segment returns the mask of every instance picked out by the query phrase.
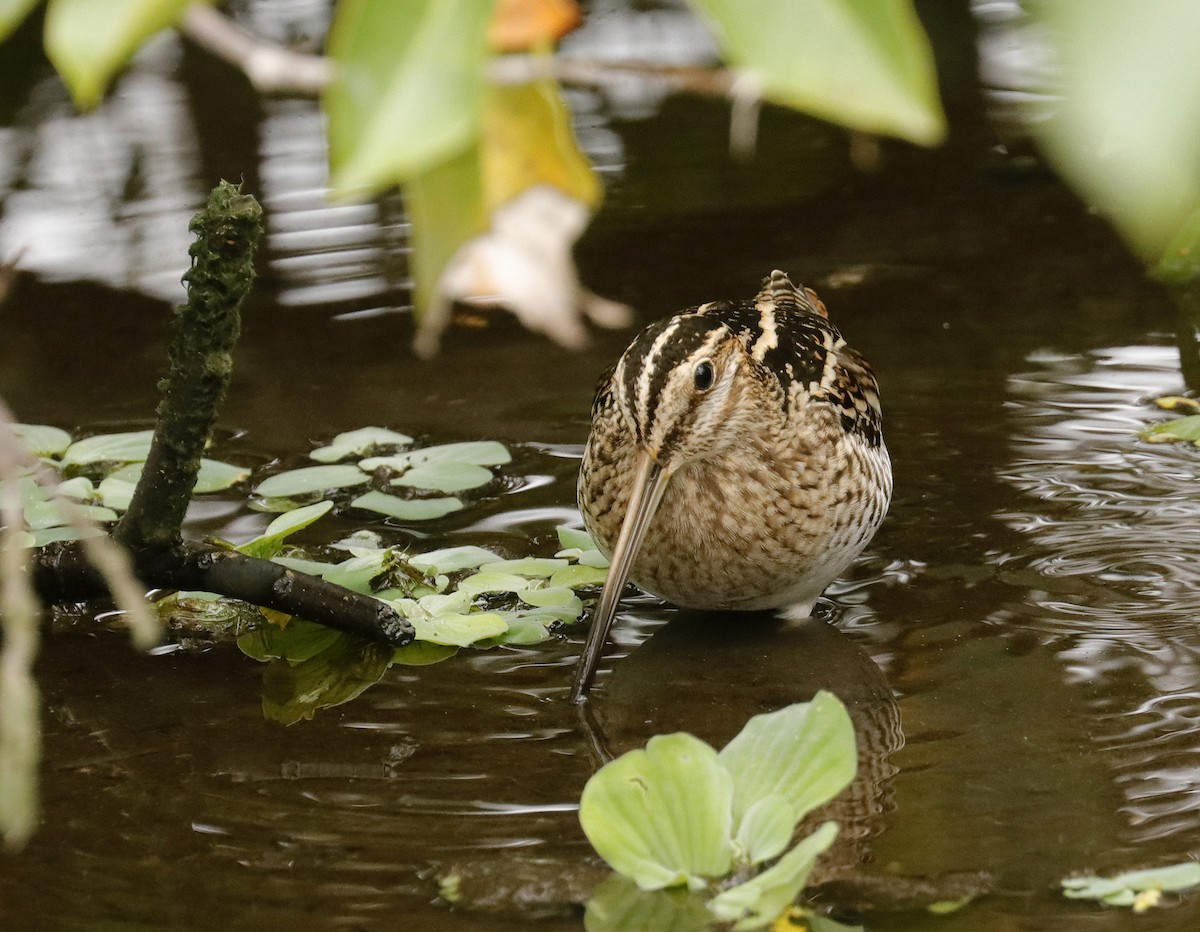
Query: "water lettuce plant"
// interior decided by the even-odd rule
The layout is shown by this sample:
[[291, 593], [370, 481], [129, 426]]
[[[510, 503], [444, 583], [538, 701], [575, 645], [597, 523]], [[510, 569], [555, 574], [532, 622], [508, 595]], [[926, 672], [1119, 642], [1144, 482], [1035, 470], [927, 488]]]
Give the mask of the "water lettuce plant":
[[632, 750], [602, 767], [586, 784], [580, 802], [579, 821], [596, 852], [621, 876], [603, 884], [587, 907], [588, 932], [632, 928], [704, 928], [710, 922], [732, 923], [735, 931], [763, 928], [793, 905], [819, 856], [833, 844], [839, 828], [828, 821], [787, 850], [800, 820], [849, 786], [858, 765], [853, 728], [843, 703], [824, 690], [810, 701], [754, 717], [720, 752], [688, 733], [652, 737], [644, 749]]
[[1064, 896], [1077, 899], [1093, 899], [1107, 905], [1131, 907], [1134, 912], [1143, 912], [1160, 904], [1163, 892], [1184, 890], [1200, 886], [1200, 862], [1189, 860], [1178, 864], [1121, 873], [1112, 877], [1076, 876], [1066, 878], [1061, 881]]

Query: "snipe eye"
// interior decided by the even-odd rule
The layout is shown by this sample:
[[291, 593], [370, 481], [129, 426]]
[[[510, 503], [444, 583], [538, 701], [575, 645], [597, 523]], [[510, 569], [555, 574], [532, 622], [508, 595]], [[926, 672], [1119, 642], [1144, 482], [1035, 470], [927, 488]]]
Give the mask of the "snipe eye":
[[709, 360], [705, 359], [698, 363], [694, 372], [694, 383], [697, 391], [705, 392], [712, 387], [715, 377], [715, 371], [713, 365]]

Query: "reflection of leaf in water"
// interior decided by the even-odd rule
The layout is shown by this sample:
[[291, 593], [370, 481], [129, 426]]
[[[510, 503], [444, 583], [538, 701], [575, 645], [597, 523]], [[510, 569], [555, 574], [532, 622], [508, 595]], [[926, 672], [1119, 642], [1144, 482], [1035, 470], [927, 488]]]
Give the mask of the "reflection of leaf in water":
[[630, 879], [615, 873], [598, 887], [594, 896], [588, 901], [584, 921], [587, 932], [623, 932], [634, 929], [652, 929], [658, 932], [702, 932], [711, 928], [713, 917], [700, 896], [685, 889], [643, 891]]
[[271, 660], [264, 674], [263, 693], [263, 710], [266, 718], [287, 725], [312, 718], [318, 709], [332, 707], [351, 700], [382, 678], [392, 660], [394, 650], [339, 632], [334, 642], [304, 661]]

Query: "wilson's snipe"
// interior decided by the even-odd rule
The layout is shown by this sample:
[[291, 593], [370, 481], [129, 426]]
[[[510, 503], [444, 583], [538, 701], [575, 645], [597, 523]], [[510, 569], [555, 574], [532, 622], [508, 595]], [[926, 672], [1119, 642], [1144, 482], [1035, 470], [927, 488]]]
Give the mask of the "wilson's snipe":
[[886, 512], [892, 485], [890, 461], [883, 441], [877, 383], [868, 363], [842, 339], [817, 295], [774, 270], [753, 302], [714, 301], [653, 324], [642, 331], [600, 382], [592, 410], [593, 423], [578, 482], [579, 505], [590, 533], [612, 561], [578, 669], [571, 698], [585, 698], [626, 580], [685, 608], [746, 610], [791, 607], [794, 614], [807, 614], [824, 589], [868, 543]]

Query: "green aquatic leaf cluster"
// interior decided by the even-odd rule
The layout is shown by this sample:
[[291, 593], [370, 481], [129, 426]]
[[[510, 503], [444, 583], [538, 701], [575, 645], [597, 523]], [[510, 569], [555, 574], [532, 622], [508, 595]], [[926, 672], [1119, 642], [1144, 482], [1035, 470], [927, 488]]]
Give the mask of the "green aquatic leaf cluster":
[[[98, 531], [74, 526], [71, 513], [60, 504], [63, 499], [74, 503], [73, 513], [101, 525], [115, 522], [127, 508], [150, 448], [153, 431], [145, 430], [101, 434], [75, 440], [61, 428], [44, 425], [16, 424], [13, 432], [25, 449], [62, 478], [51, 490], [30, 475], [21, 477], [19, 484], [28, 531], [26, 545], [37, 547], [56, 540], [69, 540]], [[250, 469], [206, 458], [201, 463], [194, 493], [203, 494], [225, 490], [249, 477]]]
[[[482, 547], [467, 545], [410, 553], [398, 547], [384, 547], [372, 531], [360, 531], [330, 547], [349, 555], [338, 561], [315, 559], [296, 551], [285, 553], [286, 538], [330, 513], [334, 503], [324, 500], [278, 515], [260, 535], [233, 548], [243, 553], [275, 561], [295, 572], [306, 573], [386, 602], [412, 623], [417, 641], [395, 651], [297, 618], [281, 618], [241, 635], [237, 642], [244, 654], [269, 664], [264, 680], [263, 708], [267, 718], [287, 725], [313, 716], [317, 710], [351, 700], [380, 679], [392, 664], [423, 666], [446, 660], [463, 647], [489, 648], [501, 645], [526, 645], [548, 640], [557, 626], [580, 620], [585, 604], [576, 591], [602, 583], [607, 563], [585, 532], [563, 527], [558, 529], [560, 549], [553, 558], [505, 558]], [[502, 459], [495, 449], [481, 444], [472, 446], [479, 458]], [[433, 452], [424, 462], [439, 460], [438, 448], [426, 448]]]
[[[254, 486], [258, 508], [269, 511], [287, 511], [312, 498], [323, 497], [373, 484], [384, 488], [372, 488], [348, 500], [348, 506], [407, 522], [431, 521], [466, 507], [461, 497], [447, 493], [474, 492], [492, 483], [496, 477], [490, 468], [511, 463], [511, 454], [504, 445], [494, 441], [468, 441], [411, 449], [413, 437], [381, 428], [365, 428], [337, 435], [331, 443], [309, 454], [322, 465], [301, 467], [274, 474]], [[340, 462], [350, 458], [357, 462]]]
[[[661, 736], [605, 765], [586, 785], [580, 801], [580, 823], [596, 851], [620, 875], [638, 888], [616, 881], [605, 885], [589, 904], [587, 926], [590, 931], [645, 927], [647, 915], [705, 915], [705, 920], [732, 923], [735, 930], [763, 928], [795, 901], [819, 856], [834, 843], [838, 826], [828, 821], [787, 851], [799, 821], [847, 787], [856, 773], [857, 760], [853, 726], [843, 704], [830, 693], [820, 692], [812, 700], [753, 718], [720, 752], [686, 732]], [[701, 913], [677, 888], [710, 894]], [[696, 925], [670, 925], [682, 929]]]
[[1094, 899], [1107, 905], [1131, 907], [1134, 912], [1143, 912], [1160, 904], [1162, 893], [1190, 889], [1200, 886], [1200, 862], [1190, 860], [1173, 865], [1121, 873], [1112, 877], [1082, 876], [1067, 877], [1061, 881], [1064, 896], [1077, 899]]

